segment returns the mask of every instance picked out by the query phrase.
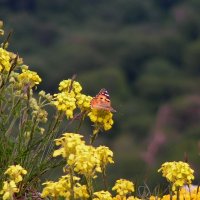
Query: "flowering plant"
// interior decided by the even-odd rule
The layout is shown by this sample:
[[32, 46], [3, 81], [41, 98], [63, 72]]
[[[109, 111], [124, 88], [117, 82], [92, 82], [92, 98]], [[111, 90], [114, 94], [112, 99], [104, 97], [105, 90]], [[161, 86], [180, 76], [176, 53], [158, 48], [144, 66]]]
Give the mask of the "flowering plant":
[[[64, 182], [69, 181], [73, 190], [71, 194], [74, 198], [80, 196], [80, 191], [84, 192], [83, 197], [86, 193], [91, 196], [92, 190], [92, 185], [91, 181], [96, 177], [97, 172], [103, 172], [105, 177], [106, 165], [113, 162], [112, 157], [112, 151], [107, 147], [103, 146], [96, 148], [91, 145], [95, 139], [91, 133], [91, 144], [87, 145], [80, 134], [68, 133], [61, 131], [61, 127], [67, 130], [69, 125], [77, 119], [80, 121], [78, 132], [84, 119], [88, 116], [94, 124], [95, 135], [101, 130], [107, 131], [111, 128], [113, 123], [112, 114], [108, 111], [94, 111], [90, 106], [91, 96], [82, 93], [82, 87], [79, 82], [75, 81], [74, 78], [61, 81], [58, 87], [58, 93], [52, 95], [42, 91], [37, 92], [37, 86], [41, 83], [42, 79], [35, 71], [30, 70], [29, 66], [25, 65], [22, 59], [16, 54], [8, 50], [9, 43], [8, 42], [9, 37], [0, 45], [0, 109], [1, 113], [0, 118], [1, 137], [0, 138], [0, 151], [1, 155], [0, 160], [0, 172], [1, 178], [0, 182], [1, 192], [5, 200], [15, 196], [24, 195], [27, 190], [30, 194], [34, 187], [36, 191], [41, 176], [50, 169], [65, 163], [55, 157], [61, 155], [66, 160], [65, 164], [69, 167], [71, 173], [85, 176], [88, 185], [90, 184], [89, 190], [86, 185], [82, 185], [77, 181], [81, 178], [73, 176], [63, 177], [58, 181], [58, 186]], [[3, 25], [1, 21], [0, 26], [0, 36], [4, 36]], [[49, 116], [48, 112], [51, 108], [53, 114]], [[51, 181], [44, 184], [48, 188]], [[55, 139], [62, 133], [64, 133], [61, 138]], [[56, 144], [60, 149], [55, 150]], [[102, 117], [107, 116], [105, 121]], [[43, 194], [47, 193], [45, 189]]]
[[[42, 91], [37, 92], [37, 87], [42, 80], [40, 76], [29, 68], [18, 55], [12, 52], [8, 51], [8, 38], [0, 45], [0, 156], [0, 194], [3, 200], [26, 199], [52, 199], [56, 200], [60, 199], [73, 200], [77, 199], [82, 200], [134, 200], [145, 199], [156, 200], [187, 199], [200, 200], [200, 193], [197, 187], [191, 193], [182, 188], [185, 184], [189, 186], [194, 178], [193, 171], [187, 163], [181, 162], [167, 162], [163, 164], [159, 170], [171, 185], [173, 194], [160, 196], [137, 197], [132, 194], [135, 192], [135, 186], [133, 182], [125, 179], [118, 179], [110, 192], [107, 183], [107, 175], [106, 171], [107, 165], [114, 163], [113, 154], [110, 148], [103, 146], [94, 147], [93, 144], [100, 131], [107, 131], [111, 129], [114, 123], [112, 111], [116, 111], [110, 105], [109, 99], [106, 100], [109, 106], [105, 105], [91, 107], [91, 101], [95, 99], [82, 92], [83, 88], [79, 82], [75, 81], [75, 77], [61, 81], [58, 87], [58, 93], [52, 95]], [[63, 165], [63, 175], [56, 181], [49, 180], [42, 183], [42, 189], [40, 183], [41, 177], [44, 173], [60, 165]], [[90, 142], [86, 142], [80, 132], [81, 125], [87, 116], [93, 124], [93, 128]], [[101, 175], [104, 189], [98, 191], [95, 187], [94, 181]], [[68, 126], [76, 120], [77, 118], [79, 122], [78, 130], [72, 132], [68, 132]], [[3, 24], [0, 20], [0, 36], [4, 35]], [[49, 109], [53, 110], [53, 115], [49, 115]], [[109, 95], [103, 90], [105, 97]], [[62, 159], [57, 159], [60, 155]]]
[[165, 177], [172, 185], [172, 190], [174, 191], [178, 188], [182, 187], [183, 185], [187, 185], [191, 184], [191, 183], [194, 178], [194, 174], [193, 176], [194, 170], [190, 168], [189, 164], [181, 161], [177, 162], [165, 162], [158, 171], [158, 172], [162, 172], [163, 177]]

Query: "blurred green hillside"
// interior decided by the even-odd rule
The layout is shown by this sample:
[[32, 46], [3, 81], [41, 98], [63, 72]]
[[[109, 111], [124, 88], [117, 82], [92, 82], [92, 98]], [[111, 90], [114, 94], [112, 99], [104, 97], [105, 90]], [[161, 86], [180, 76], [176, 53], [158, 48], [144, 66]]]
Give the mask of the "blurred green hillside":
[[[74, 73], [78, 74], [77, 79], [83, 86], [85, 93], [94, 96], [102, 88], [106, 88], [110, 94], [113, 106], [118, 111], [115, 115], [115, 126], [111, 132], [100, 135], [100, 143], [107, 141], [115, 153], [116, 166], [111, 169], [114, 176], [134, 179], [141, 183], [144, 179], [148, 184], [156, 183], [160, 175], [155, 176], [155, 169], [159, 168], [160, 164], [165, 161], [189, 159], [194, 169], [200, 169], [200, 163], [200, 77], [200, 0], [194, 0], [97, 0], [77, 0], [69, 1], [65, 0], [49, 1], [42, 0], [38, 1], [30, 0], [9, 0], [0, 2], [0, 18], [4, 21], [7, 32], [13, 30], [11, 41], [9, 48], [18, 53], [31, 68], [39, 73], [43, 80], [40, 88], [52, 93], [56, 92], [58, 84], [61, 80], [71, 77]], [[195, 175], [200, 179], [200, 174]]]

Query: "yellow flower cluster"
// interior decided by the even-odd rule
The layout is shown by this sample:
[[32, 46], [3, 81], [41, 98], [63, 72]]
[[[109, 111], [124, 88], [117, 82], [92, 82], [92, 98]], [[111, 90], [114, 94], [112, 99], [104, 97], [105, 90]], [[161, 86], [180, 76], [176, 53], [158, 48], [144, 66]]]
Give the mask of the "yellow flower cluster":
[[82, 89], [82, 88], [79, 82], [71, 80], [72, 79], [67, 79], [69, 80], [64, 80], [60, 82], [59, 86], [58, 90], [59, 88], [59, 91], [64, 92], [69, 92], [74, 91], [72, 92], [76, 95], [80, 93]]
[[107, 147], [101, 146], [96, 148], [92, 146], [88, 145], [87, 146], [83, 140], [82, 141], [82, 136], [78, 134], [70, 133], [66, 133], [60, 138], [55, 140], [57, 146], [61, 147], [57, 150], [55, 150], [53, 155], [54, 157], [60, 155], [67, 159], [67, 164], [74, 167], [74, 171], [87, 177], [90, 177], [95, 178], [96, 176], [96, 172], [102, 172], [102, 169], [109, 163], [113, 163], [113, 152]]
[[18, 76], [19, 87], [24, 88], [22, 87], [29, 86], [31, 88], [32, 88], [36, 85], [37, 85], [42, 81], [41, 79], [36, 72], [29, 70], [24, 68], [23, 70], [22, 68], [22, 74], [21, 72]]
[[[200, 198], [200, 192], [197, 188], [193, 190], [186, 190], [185, 188], [181, 188], [179, 192], [179, 199], [182, 200], [199, 200]], [[177, 195], [177, 193], [176, 193], [172, 195], [168, 194], [163, 196], [163, 197], [152, 196], [148, 199], [153, 200], [178, 200]]]
[[[42, 192], [41, 197], [43, 198], [48, 196], [56, 198], [60, 197], [64, 197], [66, 199], [70, 199], [71, 195], [71, 179], [70, 175], [65, 175], [67, 176], [62, 176], [57, 182], [49, 181], [48, 181], [42, 184], [45, 185], [45, 186]], [[87, 199], [89, 196], [85, 185], [82, 185], [77, 182], [78, 181], [81, 179], [75, 176], [74, 175], [73, 180], [75, 183], [73, 187], [74, 191], [74, 198], [77, 199]]]
[[74, 171], [85, 176], [86, 177], [90, 177], [95, 178], [96, 176], [96, 172], [101, 172], [100, 161], [99, 156], [96, 151], [96, 149], [92, 146], [86, 145], [82, 144], [84, 145], [78, 145], [76, 148], [76, 152], [75, 154], [71, 154], [68, 159], [67, 164], [71, 166], [74, 166]]
[[6, 171], [5, 174], [9, 175], [9, 178], [15, 182], [16, 183], [18, 183], [22, 181], [22, 175], [28, 174], [27, 173], [27, 172], [24, 168], [19, 165], [14, 165], [10, 166]]
[[105, 166], [109, 163], [114, 163], [113, 158], [113, 153], [108, 147], [104, 146], [100, 146], [96, 148], [97, 153], [99, 156], [101, 163], [101, 169], [105, 169]]
[[[61, 177], [58, 182], [52, 182], [52, 181], [44, 183], [45, 187], [42, 193], [42, 197], [47, 197], [47, 196], [56, 198], [60, 197], [64, 197], [66, 199], [70, 199], [72, 194], [72, 183], [73, 181], [73, 195], [74, 199], [78, 199], [109, 200], [140, 200], [136, 197], [130, 195], [134, 190], [134, 184], [127, 180], [123, 179], [117, 180], [112, 190], [116, 190], [117, 194], [114, 198], [109, 191], [103, 191], [93, 192], [89, 185], [81, 185], [79, 182], [80, 178], [73, 176], [79, 174], [82, 178], [82, 174], [86, 178], [87, 184], [89, 183], [88, 180], [92, 181], [91, 180], [97, 177], [97, 172], [101, 173], [105, 172], [106, 165], [110, 163], [114, 163], [113, 158], [113, 153], [108, 147], [104, 146], [94, 147], [90, 145], [86, 145], [82, 135], [74, 133], [65, 133], [62, 137], [55, 140], [57, 146], [59, 146], [59, 149], [55, 150], [53, 156], [61, 156], [66, 159], [67, 169], [68, 175], [64, 176], [65, 178]], [[72, 176], [74, 180], [72, 181]]]
[[112, 196], [111, 196], [110, 192], [106, 191], [98, 191], [100, 192], [95, 192], [94, 194], [95, 198], [94, 196], [93, 200], [112, 200]]
[[76, 152], [76, 147], [79, 145], [85, 144], [86, 143], [82, 140], [83, 136], [79, 134], [71, 133], [66, 133], [62, 135], [64, 136], [58, 139], [55, 139], [55, 142], [57, 146], [62, 146], [59, 149], [54, 151], [53, 156], [55, 157], [60, 155], [64, 158], [69, 158], [70, 154], [75, 154]]
[[77, 101], [77, 103], [76, 101], [78, 107], [79, 107], [82, 112], [89, 112], [91, 110], [91, 106], [90, 103], [92, 99], [92, 98], [93, 97], [82, 94], [78, 94], [76, 97]]
[[141, 199], [133, 196], [126, 197], [123, 197], [119, 195], [117, 195], [111, 199], [114, 200], [143, 200], [145, 199]]
[[11, 165], [13, 166], [9, 166], [9, 167], [4, 174], [7, 174], [9, 177], [9, 181], [4, 181], [3, 184], [3, 188], [0, 192], [0, 194], [3, 194], [3, 200], [9, 200], [13, 198], [13, 194], [19, 192], [19, 189], [17, 187], [17, 183], [18, 183], [22, 181], [22, 175], [28, 174], [27, 173], [27, 172], [24, 168], [19, 165]]
[[12, 181], [4, 181], [3, 184], [3, 188], [0, 192], [1, 196], [3, 193], [3, 200], [8, 200], [13, 199], [13, 195], [14, 193], [18, 193], [19, 191], [19, 189], [17, 187], [15, 182], [11, 180]]
[[2, 48], [0, 48], [0, 71], [2, 72], [4, 69], [6, 72], [10, 72], [9, 71], [11, 67], [10, 57], [9, 52]]
[[130, 193], [134, 192], [134, 185], [133, 183], [129, 181], [124, 179], [119, 179], [121, 180], [117, 180], [115, 186], [111, 189], [117, 191], [117, 195], [114, 197], [112, 197], [111, 193], [107, 191], [99, 191], [94, 193], [94, 197], [93, 200], [139, 200], [139, 198], [132, 196], [128, 196], [128, 194], [132, 194]]
[[116, 190], [117, 194], [122, 197], [126, 197], [127, 194], [134, 192], [134, 184], [132, 182], [125, 179], [121, 179], [117, 180], [113, 188], [112, 189], [112, 190]]
[[55, 99], [54, 99], [53, 103], [57, 108], [60, 111], [64, 111], [66, 114], [67, 118], [73, 118], [73, 112], [76, 107], [76, 101], [74, 93], [71, 91], [70, 93], [66, 92], [62, 92], [57, 94], [54, 94]]
[[105, 191], [98, 191], [100, 192], [96, 192], [95, 191], [93, 200], [142, 200], [138, 198], [133, 196], [126, 197], [126, 194], [125, 196], [117, 195], [115, 197], [111, 197], [113, 196], [109, 193], [111, 192]]
[[89, 197], [89, 196], [86, 185], [82, 185], [78, 183], [77, 182], [74, 188], [74, 195], [75, 199], [88, 199]]
[[103, 129], [104, 130], [106, 131], [112, 128], [113, 123], [114, 123], [112, 118], [113, 116], [113, 115], [110, 111], [104, 110], [92, 109], [90, 113], [88, 115], [91, 121], [94, 122], [94, 127], [95, 125], [94, 131], [93, 133], [95, 134], [99, 132], [99, 130]]
[[194, 178], [193, 172], [195, 171], [190, 168], [189, 164], [181, 161], [177, 162], [173, 161], [175, 162], [165, 162], [158, 171], [158, 172], [162, 172], [162, 176], [166, 178], [171, 184], [172, 182], [172, 190], [174, 191], [178, 188], [183, 186], [185, 184], [191, 184], [191, 183]]
[[64, 80], [60, 82], [59, 86], [58, 90], [59, 88], [60, 93], [56, 94], [54, 94], [55, 99], [53, 100], [53, 104], [56, 106], [59, 111], [64, 111], [66, 114], [67, 118], [73, 118], [73, 113], [75, 108], [76, 110], [76, 100], [77, 102], [76, 96], [79, 95], [82, 89], [81, 85], [77, 82], [70, 79], [66, 80]]

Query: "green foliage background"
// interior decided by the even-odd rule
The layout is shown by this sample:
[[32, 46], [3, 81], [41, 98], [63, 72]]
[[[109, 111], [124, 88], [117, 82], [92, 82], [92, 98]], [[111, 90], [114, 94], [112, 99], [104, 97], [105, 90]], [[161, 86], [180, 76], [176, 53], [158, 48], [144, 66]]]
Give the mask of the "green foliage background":
[[[76, 73], [86, 93], [93, 96], [102, 88], [106, 88], [110, 94], [113, 106], [118, 111], [115, 115], [115, 123], [112, 132], [100, 135], [102, 144], [105, 140], [115, 153], [116, 164], [110, 171], [113, 177], [117, 176], [131, 179], [139, 183], [146, 181], [149, 185], [158, 183], [159, 175], [155, 175], [155, 171], [159, 168], [161, 163], [165, 161], [188, 159], [196, 171], [196, 178], [200, 177], [199, 173], [200, 161], [199, 154], [200, 142], [199, 138], [200, 130], [200, 15], [200, 0], [142, 0], [78, 0], [68, 1], [64, 0], [50, 1], [18, 0], [20, 1], [8, 0], [0, 3], [0, 17], [4, 22], [7, 31], [13, 30], [10, 48], [24, 58], [25, 62], [43, 78], [40, 88], [52, 93], [56, 92], [58, 84], [61, 80], [66, 79]], [[89, 130], [86, 126], [84, 132]]]

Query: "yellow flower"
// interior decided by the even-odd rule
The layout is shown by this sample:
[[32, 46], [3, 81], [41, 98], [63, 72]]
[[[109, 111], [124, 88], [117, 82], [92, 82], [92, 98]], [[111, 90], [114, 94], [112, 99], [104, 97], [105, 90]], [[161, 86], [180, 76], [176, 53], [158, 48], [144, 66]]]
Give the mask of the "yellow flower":
[[2, 48], [0, 48], [0, 71], [2, 72], [4, 69], [6, 72], [10, 72], [9, 71], [11, 67], [10, 58], [9, 52]]
[[68, 158], [70, 154], [75, 154], [76, 152], [76, 147], [79, 145], [84, 144], [86, 143], [82, 140], [83, 136], [79, 134], [71, 133], [66, 133], [62, 135], [64, 136], [58, 139], [55, 139], [56, 145], [61, 147], [59, 149], [54, 151], [53, 156], [55, 157], [61, 155], [62, 155], [63, 158]]
[[[200, 192], [198, 186], [197, 188], [193, 190], [190, 192], [190, 190], [187, 191], [187, 198], [189, 194], [190, 196], [191, 194], [191, 199], [192, 199], [196, 200], [194, 199], [199, 200], [200, 198]], [[189, 197], [188, 200], [190, 200]]]
[[95, 178], [96, 176], [95, 172], [101, 172], [99, 156], [98, 155], [96, 152], [96, 149], [92, 146], [91, 146], [83, 144], [82, 145], [78, 145], [76, 148], [76, 152], [75, 154], [71, 154], [68, 159], [67, 164], [71, 166], [74, 166], [74, 171], [80, 174], [82, 174], [86, 176], [86, 177], [90, 177]]
[[[66, 197], [64, 198], [69, 199], [71, 195], [71, 186], [70, 179], [71, 179], [70, 175], [65, 175], [67, 176], [63, 176], [59, 179], [60, 180], [56, 182], [50, 181], [48, 181], [42, 184], [42, 185], [46, 185], [45, 186], [43, 189], [41, 196], [43, 198], [48, 196], [57, 198], [60, 197]], [[81, 178], [79, 178], [75, 176], [74, 175], [73, 180], [74, 182], [79, 180]]]
[[[179, 199], [182, 200], [199, 200], [200, 198], [200, 193], [197, 188], [193, 189], [189, 186], [189, 188], [187, 187], [182, 187], [179, 191]], [[177, 200], [177, 191], [175, 191], [175, 193], [171, 195], [169, 194], [167, 194], [161, 197], [153, 196], [150, 197], [150, 200]], [[187, 188], [189, 189], [186, 189]]]
[[83, 136], [78, 134], [72, 133], [66, 133], [60, 138], [55, 140], [57, 146], [60, 146], [60, 148], [54, 151], [53, 157], [54, 156], [55, 157], [60, 155], [64, 158], [66, 158], [67, 164], [68, 166], [72, 166], [74, 169], [74, 171], [87, 177], [90, 177], [95, 178], [96, 176], [96, 172], [102, 172], [102, 169], [109, 163], [113, 163], [112, 156], [113, 158], [113, 153], [108, 147], [102, 146], [101, 146], [97, 148], [94, 147], [89, 145], [85, 145], [85, 143], [82, 139]]
[[112, 200], [112, 198], [111, 194], [107, 191], [97, 191], [99, 192], [95, 192], [94, 194], [95, 198], [94, 196], [93, 200]]
[[73, 118], [73, 112], [76, 107], [76, 102], [75, 95], [73, 91], [69, 92], [71, 93], [67, 92], [62, 92], [54, 95], [55, 97], [54, 101], [53, 102], [53, 103], [57, 108], [59, 111], [64, 111], [66, 114], [67, 118]]
[[[190, 185], [189, 184], [189, 189], [187, 185], [187, 187], [182, 187], [179, 192], [180, 199], [187, 200], [199, 200], [200, 198], [200, 194], [199, 189], [196, 188], [198, 187], [197, 185], [195, 189], [192, 189]], [[175, 200], [177, 196], [177, 190], [173, 196]]]
[[149, 200], [160, 200], [160, 198], [156, 196], [150, 196]]
[[31, 88], [35, 86], [36, 85], [37, 85], [42, 81], [41, 79], [36, 72], [26, 69], [22, 69], [22, 73], [18, 75], [18, 77], [19, 87], [24, 88], [22, 87], [29, 86]]
[[127, 194], [133, 192], [134, 192], [134, 184], [130, 181], [124, 179], [121, 179], [117, 180], [113, 188], [112, 189], [112, 190], [116, 190], [118, 195], [123, 196], [121, 197], [126, 197]]
[[55, 157], [60, 155], [64, 158], [66, 158], [67, 164], [68, 166], [72, 166], [74, 169], [74, 171], [87, 177], [90, 177], [95, 178], [96, 176], [96, 172], [102, 172], [102, 171], [108, 163], [113, 163], [113, 153], [108, 147], [102, 146], [96, 148], [92, 146], [84, 144], [86, 143], [82, 140], [83, 136], [78, 134], [72, 133], [64, 133], [62, 137], [55, 140], [57, 146], [60, 146], [60, 148], [54, 151], [53, 156]]
[[133, 196], [129, 196], [128, 198], [124, 196], [116, 195], [115, 198], [114, 196], [112, 200], [142, 200], [138, 198]]
[[80, 94], [76, 95], [76, 98], [77, 102], [76, 102], [78, 107], [79, 107], [81, 111], [89, 111], [91, 110], [91, 106], [90, 103], [92, 98], [93, 97], [89, 96], [83, 94]]
[[104, 146], [100, 146], [96, 148], [96, 151], [99, 156], [100, 161], [100, 165], [102, 169], [105, 169], [105, 166], [109, 163], [114, 163], [113, 158], [113, 153], [108, 147]]
[[[79, 107], [81, 103], [81, 102], [80, 98], [82, 97], [80, 93], [82, 89], [81, 85], [77, 82], [70, 79], [66, 80], [64, 80], [60, 82], [59, 86], [58, 90], [59, 88], [60, 93], [54, 95], [55, 97], [53, 101], [53, 103], [57, 108], [57, 109], [65, 112], [68, 119], [69, 118], [73, 118], [73, 112], [76, 108], [77, 96], [79, 99]], [[87, 106], [85, 102], [84, 106]]]
[[74, 188], [74, 195], [75, 199], [88, 199], [89, 197], [89, 196], [86, 185], [82, 185], [78, 183], [77, 183], [75, 187]]
[[64, 92], [68, 92], [69, 94], [72, 90], [76, 95], [79, 94], [81, 92], [82, 88], [79, 82], [75, 81], [73, 81], [70, 79], [66, 80], [64, 80], [60, 82], [59, 86], [58, 90], [59, 88], [59, 91]]
[[16, 184], [12, 179], [10, 182], [6, 181], [3, 182], [3, 188], [0, 192], [0, 194], [3, 194], [3, 200], [8, 200], [13, 199], [13, 197], [14, 193], [18, 193], [19, 191], [19, 190], [16, 185]]
[[128, 200], [142, 200], [142, 199], [132, 196], [131, 196], [126, 199]]
[[191, 183], [194, 178], [193, 174], [194, 172], [195, 171], [191, 169], [188, 163], [182, 162], [181, 161], [177, 162], [173, 161], [175, 162], [165, 162], [158, 171], [158, 172], [162, 172], [162, 176], [166, 178], [168, 181], [172, 183], [172, 190], [174, 191], [178, 188], [184, 185], [185, 184], [191, 184]]
[[13, 166], [9, 166], [9, 167], [4, 174], [8, 174], [11, 180], [12, 180], [16, 183], [21, 182], [22, 180], [22, 175], [28, 174], [27, 173], [27, 172], [24, 168], [19, 165], [11, 165]]
[[92, 109], [90, 113], [88, 115], [90, 119], [94, 124], [95, 128], [93, 133], [95, 134], [99, 132], [98, 131], [102, 129], [106, 131], [112, 128], [113, 123], [114, 123], [112, 118], [113, 114], [109, 111], [105, 110]]
[[55, 182], [51, 181], [49, 181], [42, 184], [45, 185], [45, 186], [42, 192], [41, 197], [43, 198], [48, 196], [52, 197], [56, 197], [63, 196], [68, 197], [70, 196], [70, 192], [66, 192], [66, 189], [70, 189], [70, 185], [66, 187], [66, 183], [65, 185], [62, 181]]

